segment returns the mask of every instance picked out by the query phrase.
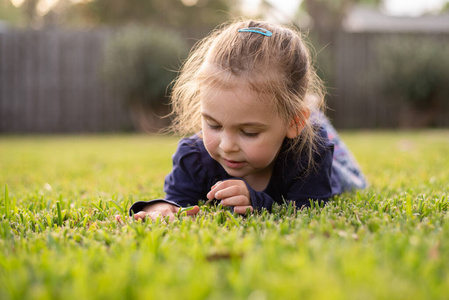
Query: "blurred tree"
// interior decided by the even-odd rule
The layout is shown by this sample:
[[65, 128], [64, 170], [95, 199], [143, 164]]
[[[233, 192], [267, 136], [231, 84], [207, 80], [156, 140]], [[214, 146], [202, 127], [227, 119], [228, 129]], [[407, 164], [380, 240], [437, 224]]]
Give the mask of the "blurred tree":
[[168, 125], [169, 119], [163, 119], [156, 117], [169, 114], [168, 96], [171, 91], [171, 83], [175, 78], [177, 74], [174, 70], [178, 69], [181, 61], [186, 58], [190, 48], [182, 37], [175, 32], [144, 25], [146, 26], [125, 26], [107, 43], [103, 65], [103, 72], [104, 78], [111, 86], [126, 102], [131, 114], [132, 120], [136, 128], [152, 131]]
[[417, 36], [410, 35], [408, 36], [396, 37], [393, 39], [384, 41], [378, 45], [379, 63], [379, 69], [381, 73], [377, 80], [379, 80], [378, 85], [380, 90], [396, 101], [400, 101], [404, 104], [402, 113], [399, 117], [401, 127], [416, 127], [430, 126], [434, 125], [436, 116], [448, 106], [447, 96], [449, 93], [449, 86], [446, 81], [449, 76], [449, 44], [434, 37], [429, 37], [425, 38]]
[[37, 7], [39, 0], [24, 0], [21, 5], [21, 8], [23, 12], [26, 24], [26, 25], [31, 26], [35, 23], [35, 19], [36, 20], [38, 15], [37, 11]]
[[86, 2], [80, 2], [72, 6], [71, 14], [76, 15], [86, 23], [91, 25], [106, 24], [121, 25], [131, 23], [136, 23], [151, 24], [160, 27], [167, 27], [180, 29], [205, 28], [208, 30], [229, 19], [230, 13], [237, 7], [236, 3], [240, 0], [94, 0]]
[[363, 4], [379, 6], [383, 3], [383, 0], [303, 0], [304, 9], [305, 9], [312, 19], [314, 24], [314, 30], [320, 32], [329, 31], [333, 31], [341, 29], [343, 21], [349, 9], [355, 4]]
[[56, 0], [52, 1], [38, 0], [17, 1], [25, 20], [26, 25], [34, 27], [59, 24], [79, 26], [114, 25], [120, 25], [132, 23], [154, 24], [160, 27], [168, 27], [181, 29], [202, 28], [209, 30], [229, 18], [237, 8], [240, 0]]
[[17, 18], [21, 21], [15, 22], [16, 25], [23, 25], [29, 27], [34, 27], [34, 28], [46, 26], [58, 25], [64, 22], [68, 10], [72, 4], [73, 0], [57, 0], [53, 1], [37, 0], [10, 0], [21, 11], [21, 15]]
[[449, 13], [449, 1], [446, 1], [446, 2], [442, 8], [441, 11], [443, 13]]
[[21, 11], [17, 7], [12, 4], [10, 0], [0, 0], [0, 23], [6, 22], [5, 24], [6, 26], [6, 23], [16, 25], [20, 24], [21, 20]]

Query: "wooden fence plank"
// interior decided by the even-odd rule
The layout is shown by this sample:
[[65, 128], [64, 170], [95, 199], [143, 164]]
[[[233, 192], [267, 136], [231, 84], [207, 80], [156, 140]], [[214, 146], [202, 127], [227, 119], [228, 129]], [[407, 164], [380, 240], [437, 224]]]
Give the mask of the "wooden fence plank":
[[70, 30], [13, 30], [0, 33], [0, 132], [81, 132], [114, 131], [129, 127], [129, 120], [126, 112], [123, 108], [122, 101], [100, 77], [100, 70], [105, 41], [111, 36], [111, 32], [107, 30], [100, 30], [91, 32]]

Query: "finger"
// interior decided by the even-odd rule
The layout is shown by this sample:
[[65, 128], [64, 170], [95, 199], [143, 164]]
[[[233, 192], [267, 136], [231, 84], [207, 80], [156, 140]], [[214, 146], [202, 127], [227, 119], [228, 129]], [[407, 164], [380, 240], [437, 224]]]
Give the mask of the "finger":
[[214, 184], [211, 188], [211, 189], [207, 195], [205, 196], [210, 200], [211, 200], [215, 198], [215, 192], [219, 190], [218, 187], [218, 186], [223, 182], [219, 181], [218, 182]]
[[223, 182], [221, 181], [219, 181], [215, 183], [211, 188], [211, 191], [213, 189], [221, 183]]
[[124, 222], [122, 220], [120, 215], [115, 215], [115, 218], [116, 222], [120, 224], [120, 225], [124, 225]]
[[235, 196], [227, 198], [224, 199], [220, 202], [222, 206], [247, 206], [251, 204], [249, 200], [246, 196], [240, 195], [236, 195], [238, 196]]
[[169, 222], [171, 222], [175, 220], [175, 216], [173, 212], [171, 211], [165, 210], [161, 212], [159, 211], [154, 211], [149, 213], [150, 216], [153, 221], [155, 221], [158, 219], [159, 219], [163, 222], [161, 223], [166, 223], [167, 219], [168, 219]]
[[186, 211], [186, 215], [188, 216], [192, 216], [197, 214], [200, 210], [199, 206], [195, 206], [190, 210]]
[[211, 190], [210, 190], [206, 196], [208, 200], [213, 200], [215, 198], [215, 194], [217, 190], [218, 192], [217, 186], [218, 185], [214, 186], [213, 186]]
[[142, 211], [139, 212], [134, 214], [134, 219], [137, 220], [144, 220], [146, 218], [147, 214], [146, 212]]
[[234, 208], [234, 212], [236, 213], [245, 215], [246, 214], [249, 212], [252, 213], [254, 209], [253, 208], [252, 206], [235, 206]]
[[220, 190], [222, 189], [236, 184], [237, 181], [240, 181], [241, 183], [241, 180], [225, 180], [227, 181], [219, 181], [214, 185], [212, 186], [210, 191], [207, 195], [207, 197], [210, 201], [211, 200], [215, 198], [215, 193]]
[[197, 206], [182, 208], [176, 208], [175, 215], [179, 216], [180, 215], [190, 216], [195, 215], [199, 212], [200, 209], [199, 206], [195, 205]]
[[163, 216], [161, 212], [157, 211], [151, 211], [147, 213], [147, 215], [151, 220], [155, 221], [159, 218], [161, 218], [161, 220]]
[[247, 188], [246, 187], [246, 186], [237, 185], [233, 185], [233, 186], [226, 187], [220, 190], [215, 193], [215, 198], [218, 199], [224, 199], [240, 195], [242, 195], [246, 197], [249, 197], [249, 193]]

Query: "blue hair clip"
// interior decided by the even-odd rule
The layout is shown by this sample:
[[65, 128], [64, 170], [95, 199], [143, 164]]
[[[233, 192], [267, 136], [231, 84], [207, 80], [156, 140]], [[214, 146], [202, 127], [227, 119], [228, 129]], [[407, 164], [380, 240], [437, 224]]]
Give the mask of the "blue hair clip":
[[248, 28], [239, 29], [238, 32], [247, 32], [258, 33], [260, 34], [268, 37], [272, 36], [272, 32], [266, 29], [258, 27], [246, 27]]

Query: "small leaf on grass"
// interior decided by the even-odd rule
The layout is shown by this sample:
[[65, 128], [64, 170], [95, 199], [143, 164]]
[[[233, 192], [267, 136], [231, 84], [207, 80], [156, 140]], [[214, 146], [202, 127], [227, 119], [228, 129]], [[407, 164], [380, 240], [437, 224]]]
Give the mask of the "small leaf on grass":
[[189, 207], [183, 207], [178, 210], [177, 216], [178, 218], [180, 217], [182, 213], [192, 210], [195, 206], [191, 206]]
[[212, 261], [223, 260], [228, 260], [236, 258], [241, 259], [245, 255], [241, 254], [228, 252], [222, 252], [220, 253], [212, 253], [206, 256], [206, 260], [210, 262]]

